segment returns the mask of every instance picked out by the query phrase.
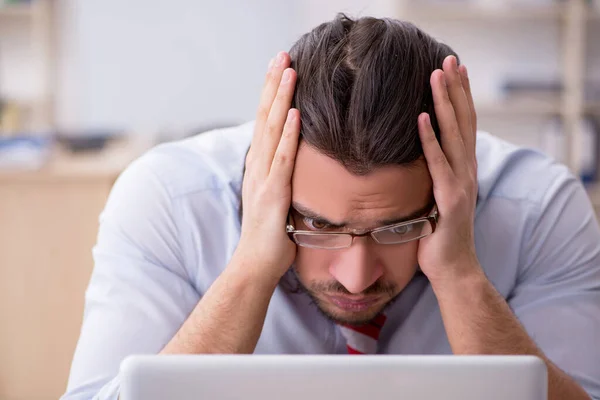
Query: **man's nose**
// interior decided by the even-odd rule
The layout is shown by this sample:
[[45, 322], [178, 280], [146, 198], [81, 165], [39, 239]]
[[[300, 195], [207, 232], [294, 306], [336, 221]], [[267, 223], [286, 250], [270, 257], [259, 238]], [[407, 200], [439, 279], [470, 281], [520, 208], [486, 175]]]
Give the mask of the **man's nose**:
[[370, 238], [364, 237], [355, 237], [352, 246], [344, 250], [341, 250], [339, 255], [331, 265], [329, 271], [333, 277], [347, 289], [350, 293], [357, 294], [362, 292], [378, 280], [383, 275], [383, 269], [374, 256], [373, 251], [371, 247]]

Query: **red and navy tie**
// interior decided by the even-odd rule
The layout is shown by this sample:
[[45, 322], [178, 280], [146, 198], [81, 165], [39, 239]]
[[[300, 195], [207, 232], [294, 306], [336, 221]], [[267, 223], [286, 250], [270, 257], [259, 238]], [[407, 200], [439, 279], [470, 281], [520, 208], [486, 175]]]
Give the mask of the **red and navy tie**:
[[345, 324], [340, 325], [341, 332], [346, 339], [348, 354], [377, 354], [377, 345], [380, 333], [381, 330], [386, 320], [386, 316], [383, 314], [378, 314], [372, 321], [367, 324], [358, 326]]

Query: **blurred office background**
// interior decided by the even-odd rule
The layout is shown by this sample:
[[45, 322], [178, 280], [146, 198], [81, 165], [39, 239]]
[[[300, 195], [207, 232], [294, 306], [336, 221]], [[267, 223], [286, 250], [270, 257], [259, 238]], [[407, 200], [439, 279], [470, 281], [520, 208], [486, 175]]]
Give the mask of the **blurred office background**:
[[288, 49], [298, 36], [341, 11], [357, 16], [383, 16], [409, 19], [437, 38], [453, 46], [469, 69], [481, 128], [517, 144], [538, 148], [568, 165], [585, 182], [594, 204], [600, 204], [598, 187], [600, 95], [600, 0], [348, 0], [249, 1], [149, 0], [0, 0], [0, 321], [0, 399], [55, 399], [63, 392], [82, 317], [83, 296], [92, 267], [91, 248], [95, 240], [98, 216], [115, 179], [127, 164], [157, 142], [175, 140], [210, 128], [236, 124], [253, 118], [268, 61], [277, 51]]

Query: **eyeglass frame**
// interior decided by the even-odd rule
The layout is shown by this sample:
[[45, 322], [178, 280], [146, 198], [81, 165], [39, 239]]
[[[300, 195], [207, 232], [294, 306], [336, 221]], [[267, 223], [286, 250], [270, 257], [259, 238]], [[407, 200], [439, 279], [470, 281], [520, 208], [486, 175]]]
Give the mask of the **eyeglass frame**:
[[[397, 223], [376, 228], [361, 233], [345, 232], [321, 232], [301, 230], [296, 230], [294, 226], [290, 221], [292, 218], [291, 213], [292, 209], [288, 214], [288, 223], [286, 226], [286, 232], [291, 240], [299, 246], [310, 248], [329, 250], [336, 250], [348, 248], [352, 246], [355, 237], [361, 237], [370, 236], [375, 243], [385, 245], [391, 245], [408, 243], [417, 240], [419, 240], [432, 234], [435, 232], [439, 216], [437, 204], [434, 204], [432, 210], [428, 216], [418, 218], [407, 221]], [[373, 234], [380, 231], [407, 225], [428, 220], [432, 228], [432, 232], [428, 234], [407, 241], [394, 243], [382, 243], [377, 240]], [[349, 245], [345, 247], [328, 248], [324, 247], [308, 246], [297, 243], [294, 237], [296, 233], [311, 235], [311, 236], [322, 235], [341, 235], [350, 236], [351, 240]]]

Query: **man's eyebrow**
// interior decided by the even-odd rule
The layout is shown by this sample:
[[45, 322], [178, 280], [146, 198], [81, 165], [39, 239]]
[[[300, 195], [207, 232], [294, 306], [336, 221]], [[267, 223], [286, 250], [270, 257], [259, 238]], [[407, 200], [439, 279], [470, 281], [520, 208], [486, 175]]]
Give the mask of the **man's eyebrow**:
[[346, 222], [340, 223], [334, 223], [330, 221], [321, 215], [305, 206], [297, 202], [292, 202], [292, 208], [297, 212], [303, 216], [319, 222], [330, 226], [333, 228], [342, 228], [348, 224]]
[[[349, 224], [346, 221], [335, 223], [323, 216], [303, 205], [297, 202], [292, 202], [292, 208], [297, 212], [303, 216], [327, 225], [333, 228], [342, 228]], [[429, 213], [433, 208], [435, 202], [432, 200], [424, 206], [414, 211], [402, 216], [390, 219], [375, 222], [377, 226], [382, 226], [391, 225], [422, 217]]]
[[429, 214], [432, 210], [436, 201], [432, 200], [424, 206], [419, 209], [412, 212], [406, 215], [391, 219], [379, 221], [377, 222], [382, 226], [391, 225], [423, 217]]

